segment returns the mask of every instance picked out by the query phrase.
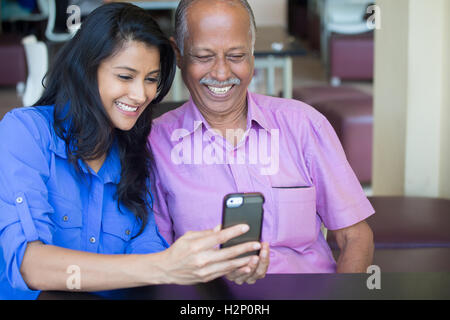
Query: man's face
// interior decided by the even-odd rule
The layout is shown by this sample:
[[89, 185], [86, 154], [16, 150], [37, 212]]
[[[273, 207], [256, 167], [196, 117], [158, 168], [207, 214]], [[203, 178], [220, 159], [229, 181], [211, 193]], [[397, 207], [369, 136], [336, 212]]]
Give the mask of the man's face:
[[185, 39], [183, 56], [178, 55], [178, 64], [182, 72], [183, 78], [195, 103], [199, 109], [213, 115], [224, 115], [241, 108], [246, 104], [246, 93], [254, 72], [254, 59], [252, 51], [252, 40], [250, 32], [250, 21], [247, 11], [240, 5], [236, 4], [232, 5], [223, 2], [209, 1], [197, 1], [187, 12], [188, 35]]

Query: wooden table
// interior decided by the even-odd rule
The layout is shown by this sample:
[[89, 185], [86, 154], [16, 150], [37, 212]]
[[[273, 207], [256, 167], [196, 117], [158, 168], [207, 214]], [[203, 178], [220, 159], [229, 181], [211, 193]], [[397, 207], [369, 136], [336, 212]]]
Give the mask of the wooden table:
[[[246, 284], [238, 285], [227, 280], [220, 278], [208, 283], [188, 286], [176, 285], [158, 285], [113, 291], [115, 298], [124, 299], [153, 300], [285, 300], [376, 300], [409, 299], [450, 299], [450, 272], [398, 273], [379, 273], [379, 280], [377, 288], [374, 278], [375, 272], [355, 274], [271, 274], [251, 285]], [[102, 298], [97, 295], [85, 293], [51, 292], [42, 292], [39, 297], [40, 300], [69, 299], [97, 299]]]
[[267, 72], [267, 77], [266, 94], [273, 96], [277, 96], [278, 94], [275, 90], [275, 72], [276, 68], [281, 68], [283, 73], [283, 98], [292, 98], [293, 86], [293, 75], [292, 58], [295, 56], [301, 56], [306, 54], [306, 50], [302, 46], [298, 40], [288, 34], [284, 28], [280, 27], [261, 27], [257, 29], [255, 48], [255, 69], [265, 69]]

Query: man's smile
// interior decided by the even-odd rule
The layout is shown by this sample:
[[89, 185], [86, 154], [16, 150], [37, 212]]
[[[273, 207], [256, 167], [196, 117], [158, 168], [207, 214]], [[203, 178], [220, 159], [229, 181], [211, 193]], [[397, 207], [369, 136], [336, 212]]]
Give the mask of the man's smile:
[[230, 91], [233, 86], [221, 87], [207, 86], [207, 87], [213, 94], [218, 95], [224, 95], [228, 93]]

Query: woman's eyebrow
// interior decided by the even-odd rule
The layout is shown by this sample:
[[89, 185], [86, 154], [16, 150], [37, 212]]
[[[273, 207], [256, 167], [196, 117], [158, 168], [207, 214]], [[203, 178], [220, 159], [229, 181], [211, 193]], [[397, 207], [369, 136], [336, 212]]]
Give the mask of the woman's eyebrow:
[[153, 71], [152, 71], [148, 73], [148, 75], [153, 74], [160, 73], [160, 69], [158, 69]]
[[[138, 71], [130, 67], [126, 66], [116, 66], [118, 67], [114, 67], [114, 69], [124, 69], [134, 73], [138, 73]], [[160, 73], [160, 69], [155, 69], [157, 70], [154, 70], [148, 73], [148, 75], [158, 73]]]
[[114, 67], [114, 69], [123, 69], [127, 70], [131, 72], [137, 73], [137, 70], [134, 69], [130, 67], [124, 66], [116, 66], [118, 67]]

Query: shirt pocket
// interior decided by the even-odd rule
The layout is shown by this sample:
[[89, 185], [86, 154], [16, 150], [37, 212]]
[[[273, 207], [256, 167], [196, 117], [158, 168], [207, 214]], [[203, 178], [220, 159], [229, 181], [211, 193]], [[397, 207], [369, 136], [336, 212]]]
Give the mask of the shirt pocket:
[[112, 212], [105, 211], [102, 220], [103, 241], [101, 242], [103, 247], [101, 251], [107, 254], [122, 254], [126, 252], [126, 248], [130, 241], [133, 236], [134, 227], [136, 223], [135, 217], [130, 213], [121, 213], [116, 211]]
[[49, 193], [49, 200], [55, 211], [49, 216], [54, 225], [54, 229], [52, 237], [53, 239], [53, 244], [59, 246], [76, 250], [80, 250], [80, 244], [82, 224], [82, 209], [76, 205], [71, 201], [53, 193]]
[[277, 233], [275, 241], [277, 245], [294, 247], [297, 248], [311, 244], [315, 240], [317, 231], [316, 225], [317, 221], [316, 210], [316, 192], [314, 186], [309, 187], [292, 187], [272, 188], [276, 205]]

